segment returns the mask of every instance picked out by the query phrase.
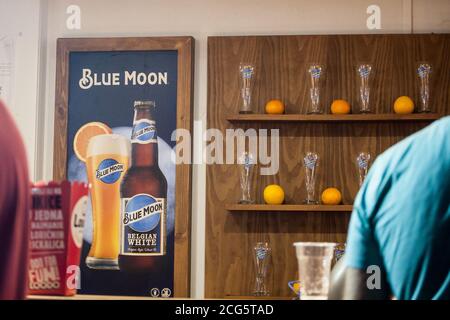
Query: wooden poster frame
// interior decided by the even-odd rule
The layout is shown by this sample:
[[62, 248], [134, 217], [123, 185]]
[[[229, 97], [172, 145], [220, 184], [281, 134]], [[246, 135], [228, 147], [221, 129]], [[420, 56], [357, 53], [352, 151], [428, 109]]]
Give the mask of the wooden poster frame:
[[[57, 181], [66, 179], [67, 169], [67, 135], [69, 88], [69, 57], [71, 52], [116, 51], [141, 51], [174, 50], [178, 52], [177, 113], [177, 129], [183, 128], [191, 132], [192, 126], [193, 87], [194, 61], [194, 38], [186, 36], [179, 37], [149, 37], [105, 38], [62, 38], [57, 40], [56, 80], [54, 132], [53, 178]], [[175, 297], [190, 297], [190, 234], [191, 212], [191, 164], [176, 164], [175, 235], [174, 274], [174, 291]]]

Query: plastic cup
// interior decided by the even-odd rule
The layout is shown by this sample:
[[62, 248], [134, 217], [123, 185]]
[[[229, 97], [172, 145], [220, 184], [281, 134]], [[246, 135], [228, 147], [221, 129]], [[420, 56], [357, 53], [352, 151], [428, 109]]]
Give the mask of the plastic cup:
[[298, 263], [300, 283], [300, 294], [301, 300], [326, 300], [328, 297], [330, 278], [331, 264], [334, 252], [335, 243], [317, 242], [296, 242], [294, 245], [296, 249], [296, 254]]

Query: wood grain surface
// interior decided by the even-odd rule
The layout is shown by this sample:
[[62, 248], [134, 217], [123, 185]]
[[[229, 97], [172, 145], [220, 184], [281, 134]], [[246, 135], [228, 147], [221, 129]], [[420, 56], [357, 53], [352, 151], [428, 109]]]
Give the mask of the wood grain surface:
[[441, 115], [434, 113], [422, 113], [402, 114], [388, 113], [386, 114], [348, 114], [344, 115], [334, 114], [307, 115], [303, 114], [277, 114], [273, 115], [269, 114], [236, 114], [227, 116], [227, 120], [231, 122], [361, 122], [402, 121], [433, 121], [439, 119]]
[[304, 212], [351, 212], [354, 206], [350, 205], [309, 205], [287, 204], [278, 205], [258, 204], [244, 205], [246, 204], [227, 204], [225, 209], [231, 212], [243, 212], [247, 211], [264, 212], [269, 212], [286, 211], [301, 214]]
[[[177, 115], [177, 128], [182, 128], [191, 131], [192, 123], [194, 60], [194, 46], [195, 42], [192, 37], [134, 37], [130, 38], [79, 38], [57, 39], [56, 91], [55, 100], [54, 145], [53, 176], [56, 181], [66, 179], [67, 151], [68, 91], [69, 73], [69, 52], [108, 51], [137, 51], [170, 50], [178, 51]], [[176, 169], [175, 241], [174, 276], [174, 297], [190, 297], [190, 239], [191, 217], [191, 164], [177, 164]]]
[[[279, 183], [285, 190], [287, 204], [300, 204], [306, 195], [304, 173], [301, 160], [307, 151], [316, 151], [320, 157], [318, 171], [317, 193], [330, 186], [341, 189], [344, 204], [351, 205], [358, 190], [358, 183], [355, 159], [360, 151], [370, 152], [374, 158], [396, 142], [424, 127], [433, 120], [414, 115], [407, 121], [294, 121], [268, 121], [261, 123], [254, 121], [236, 121], [240, 103], [238, 68], [240, 62], [251, 62], [255, 64], [255, 84], [252, 92], [254, 113], [263, 114], [266, 101], [273, 99], [283, 99], [288, 114], [306, 114], [309, 102], [309, 83], [307, 69], [311, 62], [323, 63], [326, 68], [321, 96], [325, 112], [329, 114], [329, 107], [334, 99], [345, 99], [350, 102], [354, 113], [358, 108], [358, 81], [356, 68], [359, 63], [368, 62], [373, 65], [370, 102], [374, 114], [392, 114], [393, 103], [398, 96], [407, 95], [420, 102], [416, 70], [418, 61], [428, 61], [433, 67], [431, 82], [431, 103], [433, 112], [443, 115], [450, 114], [450, 38], [449, 34], [431, 35], [393, 35], [250, 36], [234, 37], [209, 37], [208, 42], [208, 128], [218, 128], [223, 132], [229, 128], [280, 129], [280, 171], [274, 176], [253, 175], [255, 203], [263, 203], [262, 190], [266, 184]], [[252, 252], [256, 241], [268, 241], [273, 249], [268, 278], [268, 285], [272, 296], [291, 296], [288, 281], [297, 279], [297, 263], [292, 243], [298, 241], [318, 241], [345, 242], [350, 215], [336, 212], [306, 212], [299, 215], [281, 211], [262, 214], [251, 212], [229, 213], [226, 206], [237, 202], [239, 198], [239, 178], [237, 165], [216, 164], [207, 166], [206, 207], [206, 256], [205, 297], [220, 298], [227, 296], [249, 296], [253, 289], [255, 276]]]

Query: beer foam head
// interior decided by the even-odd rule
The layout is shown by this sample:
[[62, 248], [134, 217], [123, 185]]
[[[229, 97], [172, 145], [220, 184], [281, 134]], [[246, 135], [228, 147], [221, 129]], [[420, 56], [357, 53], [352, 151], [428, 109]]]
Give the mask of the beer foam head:
[[89, 141], [87, 151], [87, 157], [103, 154], [118, 154], [120, 155], [129, 156], [131, 152], [131, 147], [130, 140], [125, 137], [121, 135], [115, 134], [103, 134], [92, 137]]

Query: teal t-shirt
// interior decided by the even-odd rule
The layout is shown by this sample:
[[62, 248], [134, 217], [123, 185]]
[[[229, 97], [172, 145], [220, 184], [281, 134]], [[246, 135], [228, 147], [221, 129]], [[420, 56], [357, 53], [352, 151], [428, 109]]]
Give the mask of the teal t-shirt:
[[345, 261], [347, 266], [364, 270], [371, 265], [377, 265], [386, 272], [388, 282], [396, 299], [450, 299], [450, 117], [445, 117], [396, 144], [378, 157], [371, 168], [365, 181], [355, 200], [354, 209], [350, 221]]

